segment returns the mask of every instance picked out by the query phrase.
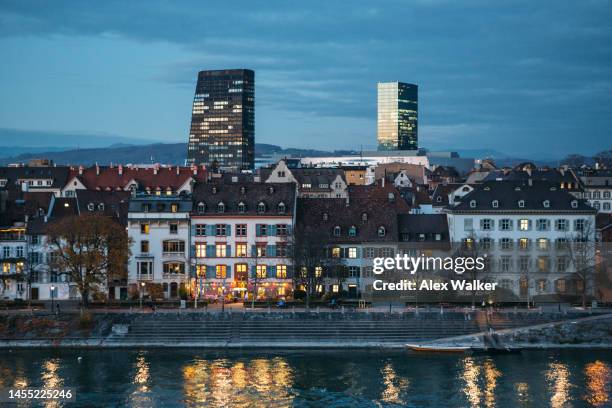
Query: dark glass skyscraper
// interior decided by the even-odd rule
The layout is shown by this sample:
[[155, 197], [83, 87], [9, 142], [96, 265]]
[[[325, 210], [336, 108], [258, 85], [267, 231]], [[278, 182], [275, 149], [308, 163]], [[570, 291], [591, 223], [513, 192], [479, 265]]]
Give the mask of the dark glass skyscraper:
[[254, 71], [245, 69], [217, 70], [199, 72], [193, 104], [187, 159], [188, 164], [204, 164], [211, 167], [216, 161], [220, 168], [235, 170], [250, 170], [254, 168]]
[[377, 128], [378, 150], [418, 150], [418, 85], [398, 82], [390, 82], [388, 83], [378, 83], [378, 109]]

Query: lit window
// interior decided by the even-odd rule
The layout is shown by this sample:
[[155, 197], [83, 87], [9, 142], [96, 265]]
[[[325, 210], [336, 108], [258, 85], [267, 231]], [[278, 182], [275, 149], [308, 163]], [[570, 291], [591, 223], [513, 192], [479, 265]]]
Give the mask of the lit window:
[[150, 228], [149, 224], [147, 223], [141, 223], [140, 226], [141, 234], [149, 234]]
[[202, 243], [196, 243], [195, 245], [196, 253], [196, 257], [201, 258], [205, 257], [206, 255], [206, 244]]
[[528, 231], [530, 228], [530, 220], [526, 219], [520, 219], [519, 222], [519, 230], [524, 231]]
[[351, 248], [348, 248], [348, 258], [354, 259], [357, 258], [357, 248], [353, 247], [349, 247]]
[[225, 265], [216, 265], [215, 272], [215, 277], [218, 279], [226, 279], [227, 277], [227, 266]]
[[237, 243], [236, 246], [236, 256], [239, 257], [246, 257], [247, 255], [247, 244], [243, 243]]
[[215, 247], [215, 251], [216, 257], [226, 257], [227, 255], [227, 248], [226, 244], [216, 244]]
[[265, 265], [257, 265], [256, 270], [256, 274], [258, 279], [265, 279], [267, 275], [267, 266]]
[[286, 279], [287, 277], [287, 266], [285, 265], [277, 265], [276, 272], [276, 277], [279, 279]]

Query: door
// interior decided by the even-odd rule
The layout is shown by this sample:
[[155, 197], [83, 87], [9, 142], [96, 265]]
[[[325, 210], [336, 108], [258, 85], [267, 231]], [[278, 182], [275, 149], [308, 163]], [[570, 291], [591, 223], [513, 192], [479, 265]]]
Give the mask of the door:
[[38, 300], [39, 298], [39, 288], [35, 287], [33, 287], [31, 288], [30, 299], [33, 300]]
[[170, 296], [171, 298], [175, 298], [178, 297], [178, 285], [176, 282], [172, 282], [170, 285]]

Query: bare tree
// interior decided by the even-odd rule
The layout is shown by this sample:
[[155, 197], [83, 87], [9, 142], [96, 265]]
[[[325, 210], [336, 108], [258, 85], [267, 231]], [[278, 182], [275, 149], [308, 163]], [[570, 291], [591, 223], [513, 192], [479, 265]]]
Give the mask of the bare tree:
[[48, 226], [48, 244], [56, 255], [51, 267], [69, 275], [71, 281], [75, 283], [82, 299], [83, 307], [88, 305], [90, 296], [98, 292], [106, 286], [108, 274], [116, 273], [125, 268], [130, 255], [129, 240], [125, 228], [107, 216], [94, 215], [68, 216]]
[[582, 307], [586, 306], [587, 296], [593, 292], [593, 287], [596, 258], [595, 226], [592, 220], [588, 219], [577, 219], [573, 234], [569, 233], [566, 236], [567, 243], [566, 247], [569, 259], [574, 271], [573, 274], [576, 279], [576, 283], [581, 281], [582, 287], [581, 295]]

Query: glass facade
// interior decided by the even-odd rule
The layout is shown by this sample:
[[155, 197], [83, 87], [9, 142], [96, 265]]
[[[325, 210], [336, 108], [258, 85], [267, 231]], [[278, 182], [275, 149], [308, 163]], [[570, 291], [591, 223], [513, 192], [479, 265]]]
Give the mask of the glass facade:
[[418, 150], [418, 85], [396, 82], [390, 82], [388, 83], [378, 83], [378, 109], [377, 128], [378, 150]]
[[235, 170], [252, 170], [254, 166], [254, 71], [245, 69], [223, 70], [203, 71], [199, 72], [193, 104], [187, 159], [188, 164], [204, 164], [209, 167], [216, 164], [220, 168]]

